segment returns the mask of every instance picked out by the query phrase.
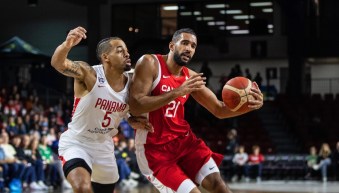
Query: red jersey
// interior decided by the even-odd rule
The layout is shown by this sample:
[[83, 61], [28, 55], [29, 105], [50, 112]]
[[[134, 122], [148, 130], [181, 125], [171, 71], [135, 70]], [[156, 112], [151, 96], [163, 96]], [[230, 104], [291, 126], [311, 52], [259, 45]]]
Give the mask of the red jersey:
[[256, 155], [254, 154], [250, 154], [249, 157], [248, 162], [252, 164], [258, 164], [263, 162], [264, 160], [264, 156], [261, 154]]
[[[170, 102], [166, 105], [156, 110], [149, 113], [149, 122], [153, 125], [154, 129], [154, 133], [147, 132], [147, 134], [141, 130], [137, 130], [136, 137], [136, 143], [142, 144], [164, 144], [175, 139], [180, 136], [186, 135], [190, 129], [190, 125], [184, 118], [184, 105], [190, 95], [186, 94], [188, 95], [181, 96]], [[180, 76], [175, 76], [171, 74], [167, 67], [166, 63], [163, 59], [162, 55], [155, 55], [158, 60], [159, 69], [158, 76], [154, 82], [153, 82], [151, 94], [152, 96], [156, 96], [170, 91], [181, 86], [185, 80], [189, 78], [189, 71], [187, 67], [183, 67], [182, 71]]]

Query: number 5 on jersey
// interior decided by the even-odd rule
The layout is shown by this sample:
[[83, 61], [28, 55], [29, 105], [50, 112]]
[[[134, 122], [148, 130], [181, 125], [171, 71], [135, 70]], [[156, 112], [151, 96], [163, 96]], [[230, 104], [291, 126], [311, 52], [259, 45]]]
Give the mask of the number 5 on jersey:
[[111, 118], [109, 115], [113, 113], [111, 112], [109, 112], [107, 111], [102, 122], [102, 127], [105, 128], [109, 126], [111, 122], [112, 119]]

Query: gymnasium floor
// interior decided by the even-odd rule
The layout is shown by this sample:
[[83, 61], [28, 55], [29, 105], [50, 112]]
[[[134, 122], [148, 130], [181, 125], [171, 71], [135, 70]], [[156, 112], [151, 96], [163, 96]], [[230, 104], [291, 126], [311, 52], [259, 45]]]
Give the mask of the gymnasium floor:
[[[339, 182], [330, 182], [324, 183], [316, 181], [264, 181], [260, 183], [230, 183], [229, 185], [233, 193], [339, 193]], [[116, 193], [158, 193], [155, 189], [149, 185], [135, 189], [129, 190], [117, 188]], [[207, 193], [206, 191], [202, 190], [203, 193]]]
[[[230, 183], [229, 185], [233, 193], [339, 193], [339, 182], [330, 182], [324, 183], [316, 181], [264, 181], [260, 183]], [[149, 184], [146, 185], [143, 185], [136, 188], [130, 189], [125, 188], [117, 187], [115, 193], [159, 193], [154, 187]], [[73, 190], [55, 190], [48, 193], [73, 193]], [[27, 193], [47, 193], [48, 191], [24, 191]], [[207, 193], [207, 192], [201, 189], [202, 193]]]

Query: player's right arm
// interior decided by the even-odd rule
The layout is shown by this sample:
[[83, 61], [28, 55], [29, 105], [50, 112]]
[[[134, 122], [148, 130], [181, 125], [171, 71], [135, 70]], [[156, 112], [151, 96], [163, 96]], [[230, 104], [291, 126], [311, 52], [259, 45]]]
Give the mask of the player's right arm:
[[58, 71], [62, 74], [69, 77], [72, 77], [79, 80], [84, 80], [84, 78], [90, 67], [86, 62], [78, 61], [74, 61], [70, 60], [67, 58], [68, 54], [72, 48], [78, 44], [82, 39], [86, 39], [86, 31], [85, 29], [81, 27], [77, 27], [69, 32], [67, 36], [65, 41], [57, 47], [52, 57], [51, 61], [51, 65]]
[[155, 58], [151, 55], [144, 55], [137, 61], [134, 72], [132, 80], [130, 86], [130, 92], [129, 101], [130, 113], [135, 116], [137, 116], [157, 109], [168, 103], [170, 101], [176, 98], [175, 93], [167, 93], [163, 95], [155, 96], [150, 96], [153, 81], [157, 75], [158, 70], [157, 65]]
[[154, 96], [150, 96], [153, 81], [154, 81], [158, 74], [158, 61], [151, 55], [143, 55], [138, 61], [136, 65], [132, 80], [130, 87], [130, 94], [129, 99], [130, 113], [135, 116], [136, 116], [156, 110], [167, 104], [177, 98], [177, 97], [185, 95], [200, 89], [205, 83], [203, 77], [200, 76], [203, 74], [198, 74], [191, 77], [183, 83], [180, 87], [160, 95]]
[[95, 71], [88, 63], [80, 61], [73, 61], [68, 59], [67, 56], [72, 47], [76, 46], [83, 39], [87, 38], [85, 29], [81, 27], [77, 27], [69, 32], [65, 41], [60, 45], [56, 49], [52, 57], [51, 61], [51, 65], [58, 71], [62, 74], [69, 77], [73, 77], [75, 79], [74, 84], [74, 95], [77, 97], [81, 97], [87, 94], [93, 87], [96, 81], [96, 75]]

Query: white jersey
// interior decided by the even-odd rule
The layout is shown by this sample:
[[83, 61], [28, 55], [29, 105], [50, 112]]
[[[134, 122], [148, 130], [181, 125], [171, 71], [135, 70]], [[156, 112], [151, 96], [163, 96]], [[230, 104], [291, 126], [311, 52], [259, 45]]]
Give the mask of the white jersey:
[[114, 149], [112, 137], [118, 133], [118, 127], [123, 117], [127, 117], [127, 113], [129, 109], [127, 102], [128, 92], [128, 86], [130, 82], [130, 79], [127, 73], [123, 73], [128, 79], [127, 83], [122, 91], [116, 92], [111, 88], [106, 79], [104, 72], [103, 65], [93, 66], [97, 75], [97, 79], [95, 85], [89, 93], [83, 97], [79, 98], [75, 98], [72, 116], [72, 120], [68, 125], [68, 130], [61, 135], [60, 148], [66, 148], [65, 146], [72, 144], [78, 144], [87, 148], [92, 149], [95, 151], [114, 151]]

